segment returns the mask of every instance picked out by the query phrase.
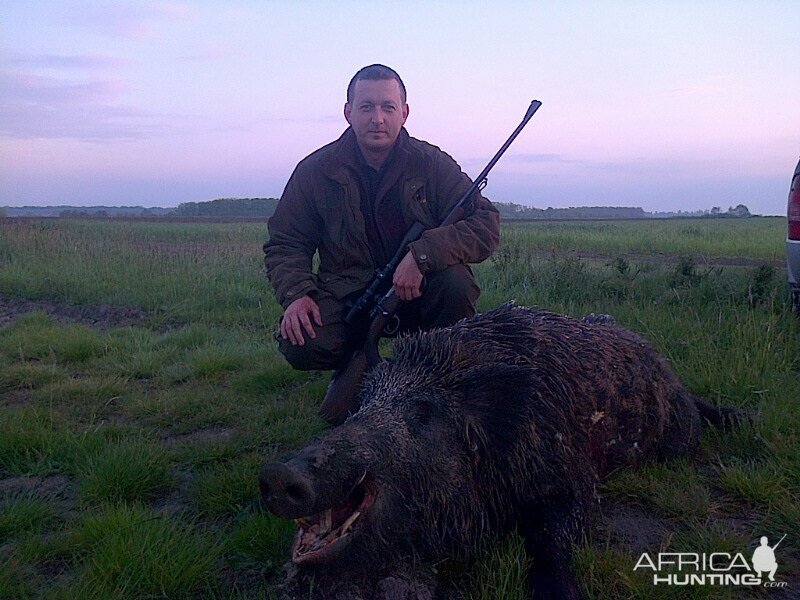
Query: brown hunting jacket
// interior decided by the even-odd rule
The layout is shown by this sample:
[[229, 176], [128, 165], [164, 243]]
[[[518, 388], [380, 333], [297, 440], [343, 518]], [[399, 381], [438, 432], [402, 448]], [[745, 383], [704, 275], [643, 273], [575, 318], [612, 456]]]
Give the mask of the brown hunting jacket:
[[[359, 178], [359, 162], [355, 135], [349, 127], [339, 139], [321, 148], [300, 162], [289, 180], [274, 214], [268, 221], [269, 240], [264, 246], [266, 271], [279, 303], [285, 308], [297, 298], [323, 290], [329, 292], [339, 299], [365, 288], [381, 265], [376, 265], [370, 252], [361, 205]], [[408, 227], [417, 220], [429, 229], [409, 247], [422, 273], [440, 271], [453, 264], [479, 262], [489, 257], [499, 244], [499, 213], [493, 205], [478, 193], [466, 219], [445, 227], [438, 226], [471, 183], [454, 160], [439, 148], [411, 137], [403, 127], [396, 143], [395, 153], [378, 189], [375, 206], [388, 201], [399, 202]], [[318, 273], [312, 272], [312, 260], [316, 250], [320, 253]]]

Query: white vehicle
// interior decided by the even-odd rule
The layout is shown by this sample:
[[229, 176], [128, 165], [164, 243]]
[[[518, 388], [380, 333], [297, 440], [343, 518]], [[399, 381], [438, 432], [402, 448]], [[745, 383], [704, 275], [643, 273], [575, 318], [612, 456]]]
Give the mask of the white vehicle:
[[788, 278], [791, 289], [792, 306], [794, 311], [800, 313], [800, 163], [799, 161], [793, 176], [789, 193], [787, 211], [788, 227], [787, 242], [787, 262]]

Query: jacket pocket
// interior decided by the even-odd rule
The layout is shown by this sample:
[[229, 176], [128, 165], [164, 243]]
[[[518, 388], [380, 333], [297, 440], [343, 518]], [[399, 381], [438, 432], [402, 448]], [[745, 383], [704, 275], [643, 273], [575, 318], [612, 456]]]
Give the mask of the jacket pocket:
[[439, 224], [433, 211], [427, 195], [427, 190], [426, 181], [424, 178], [417, 177], [405, 180], [403, 194], [403, 208], [405, 215], [409, 221], [418, 221], [423, 224], [427, 228], [431, 228], [435, 227]]

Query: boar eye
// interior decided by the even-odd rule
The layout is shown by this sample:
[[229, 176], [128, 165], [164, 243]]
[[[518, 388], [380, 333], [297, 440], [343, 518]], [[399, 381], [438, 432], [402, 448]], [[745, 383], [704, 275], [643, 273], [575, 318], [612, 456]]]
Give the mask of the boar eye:
[[417, 399], [414, 403], [413, 407], [414, 421], [421, 425], [425, 425], [433, 418], [441, 414], [442, 412], [441, 406], [436, 402], [431, 401], [427, 399]]

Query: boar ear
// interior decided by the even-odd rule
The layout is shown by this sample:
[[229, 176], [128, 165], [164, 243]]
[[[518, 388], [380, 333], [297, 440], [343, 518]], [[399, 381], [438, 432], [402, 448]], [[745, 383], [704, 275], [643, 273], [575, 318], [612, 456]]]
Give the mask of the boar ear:
[[486, 432], [483, 428], [470, 414], [465, 417], [465, 429], [464, 434], [467, 446], [472, 460], [475, 465], [479, 463], [487, 448]]

